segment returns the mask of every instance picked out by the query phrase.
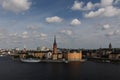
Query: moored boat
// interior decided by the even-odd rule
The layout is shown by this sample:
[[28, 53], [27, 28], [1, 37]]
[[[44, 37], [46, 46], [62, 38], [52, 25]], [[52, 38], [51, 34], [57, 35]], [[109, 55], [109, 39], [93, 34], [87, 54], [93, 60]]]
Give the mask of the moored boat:
[[42, 60], [38, 59], [30, 58], [25, 59], [27, 58], [20, 58], [20, 61], [25, 62], [32, 62], [32, 63], [36, 62], [40, 62]]

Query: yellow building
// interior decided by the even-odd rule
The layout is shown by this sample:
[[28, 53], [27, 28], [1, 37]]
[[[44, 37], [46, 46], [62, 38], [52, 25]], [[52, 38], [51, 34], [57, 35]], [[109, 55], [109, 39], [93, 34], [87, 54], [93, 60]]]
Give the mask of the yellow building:
[[19, 54], [20, 58], [33, 57], [42, 59], [44, 55], [44, 53], [39, 51], [31, 51], [30, 55], [28, 52], [24, 53], [21, 53]]
[[44, 53], [40, 52], [37, 52], [33, 53], [33, 56], [38, 58], [42, 59], [44, 55]]
[[69, 52], [66, 54], [65, 55], [65, 59], [67, 59], [69, 61], [81, 61], [82, 59], [82, 52], [81, 51], [79, 52]]
[[112, 53], [110, 54], [109, 55], [109, 59], [114, 60], [120, 60], [120, 54], [118, 53]]
[[19, 54], [19, 57], [22, 58], [26, 58], [27, 54], [26, 56], [26, 53]]

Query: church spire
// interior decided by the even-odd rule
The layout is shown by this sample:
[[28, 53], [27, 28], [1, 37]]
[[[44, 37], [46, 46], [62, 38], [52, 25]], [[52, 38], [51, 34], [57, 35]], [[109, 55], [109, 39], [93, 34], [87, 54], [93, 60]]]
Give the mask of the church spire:
[[56, 45], [56, 36], [54, 36], [54, 45]]
[[57, 45], [56, 40], [56, 36], [54, 36], [54, 40], [53, 47], [53, 54], [57, 54]]
[[109, 47], [109, 49], [112, 49], [112, 44], [110, 42]]

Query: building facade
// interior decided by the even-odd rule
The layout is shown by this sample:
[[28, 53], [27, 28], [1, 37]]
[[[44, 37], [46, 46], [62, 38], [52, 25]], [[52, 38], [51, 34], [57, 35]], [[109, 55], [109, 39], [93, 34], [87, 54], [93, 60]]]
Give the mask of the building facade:
[[69, 52], [65, 54], [65, 59], [67, 59], [69, 61], [81, 61], [82, 59], [82, 51], [78, 52]]

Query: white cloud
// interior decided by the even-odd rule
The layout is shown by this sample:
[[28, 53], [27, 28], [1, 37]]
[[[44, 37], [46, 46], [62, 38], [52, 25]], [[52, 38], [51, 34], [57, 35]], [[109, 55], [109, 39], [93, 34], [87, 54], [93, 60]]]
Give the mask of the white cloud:
[[25, 39], [29, 37], [30, 36], [24, 35], [20, 37], [24, 38], [22, 39]]
[[8, 30], [4, 28], [0, 28], [0, 39], [4, 39], [5, 41], [5, 37], [6, 39], [9, 33]]
[[27, 31], [25, 31], [21, 33], [17, 33], [17, 32], [9, 34], [9, 38], [10, 36], [12, 40], [12, 38], [17, 39], [24, 39], [29, 38], [29, 35]]
[[107, 33], [106, 36], [113, 36], [114, 34], [113, 30], [112, 32]]
[[94, 6], [92, 2], [88, 2], [86, 8], [86, 9], [91, 10]]
[[116, 8], [112, 6], [109, 6], [105, 8], [105, 13], [104, 11], [103, 16], [110, 17], [116, 16], [120, 14], [120, 9]]
[[[119, 2], [116, 0], [101, 0], [100, 3], [96, 3], [92, 5], [98, 4], [97, 5], [98, 9], [94, 11], [90, 11], [90, 12], [85, 14], [84, 16], [87, 18], [99, 17], [103, 16], [104, 17], [109, 17], [118, 16], [120, 13], [120, 9], [114, 6], [113, 4], [116, 2]], [[96, 7], [96, 6], [95, 5], [95, 7]]]
[[[84, 16], [87, 18], [98, 17], [102, 16], [105, 17], [111, 17], [116, 16], [120, 14], [120, 9], [114, 6], [113, 4], [117, 3], [120, 1], [118, 0], [101, 0], [100, 3], [95, 3], [89, 2], [85, 4], [85, 3], [81, 1], [82, 2], [76, 1], [74, 1], [74, 3], [71, 9], [74, 10], [92, 10], [94, 11], [89, 11], [91, 12], [85, 14]], [[98, 10], [95, 10], [96, 9]]]
[[47, 37], [47, 34], [43, 33], [41, 33], [40, 36], [43, 37]]
[[35, 37], [40, 39], [43, 40], [47, 39], [47, 34], [43, 33], [38, 33], [40, 34], [36, 34]]
[[57, 16], [53, 16], [55, 17], [50, 17], [46, 18], [46, 22], [51, 23], [58, 23], [63, 21], [63, 19]]
[[17, 37], [18, 35], [18, 33], [12, 33], [8, 35], [11, 37]]
[[77, 26], [81, 24], [81, 21], [77, 19], [73, 19], [70, 24], [73, 26]]
[[119, 30], [115, 30], [114, 33], [116, 35], [120, 35], [120, 31]]
[[114, 0], [101, 0], [101, 3], [100, 3], [102, 7], [111, 6], [113, 5]]
[[104, 8], [100, 8], [100, 9], [97, 10], [99, 11], [92, 11], [87, 14], [85, 14], [85, 17], [88, 18], [96, 17], [102, 14], [103, 12], [104, 14], [105, 9]]
[[72, 35], [73, 32], [70, 30], [61, 30], [60, 33], [67, 34], [68, 35]]
[[74, 3], [71, 9], [74, 10], [81, 10], [83, 6], [83, 2], [74, 1]]
[[92, 2], [88, 2], [86, 6], [83, 7], [83, 10], [91, 10], [95, 8], [100, 6], [100, 4], [98, 3], [93, 4]]
[[27, 31], [22, 32], [19, 36], [18, 34], [18, 36], [24, 39], [27, 38], [29, 38], [29, 35]]
[[81, 2], [77, 1], [74, 1], [74, 3], [72, 7], [70, 8], [73, 10], [89, 10], [93, 9], [98, 6], [100, 5], [97, 3], [93, 4], [92, 2], [88, 2], [85, 6], [85, 2], [84, 4], [81, 0]]
[[106, 34], [106, 36], [113, 36], [120, 35], [120, 31], [118, 30], [114, 30], [116, 31], [112, 31]]
[[27, 35], [29, 33], [26, 31], [21, 34], [23, 35]]
[[28, 25], [26, 28], [26, 29], [31, 30], [36, 30], [40, 28], [40, 26], [38, 25]]
[[85, 16], [86, 18], [99, 17], [99, 16], [110, 17], [116, 16], [120, 14], [120, 9], [117, 8], [112, 6], [106, 6], [108, 7], [98, 9], [97, 11], [92, 11], [87, 14], [85, 14]]
[[106, 25], [103, 25], [102, 29], [105, 30], [109, 29], [111, 26], [108, 24], [104, 24]]
[[21, 44], [22, 42], [21, 41], [13, 40], [12, 43], [17, 43]]
[[31, 2], [28, 0], [1, 0], [1, 4], [3, 9], [17, 13], [28, 10], [30, 7], [31, 6]]

